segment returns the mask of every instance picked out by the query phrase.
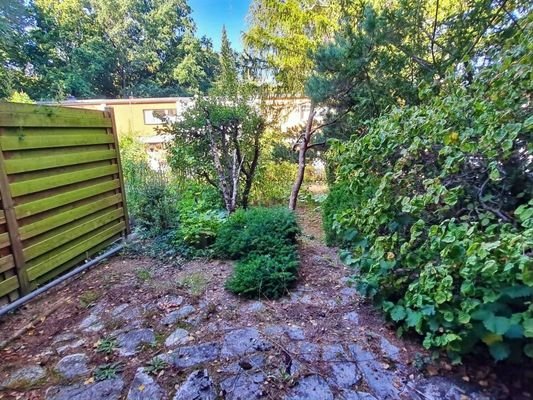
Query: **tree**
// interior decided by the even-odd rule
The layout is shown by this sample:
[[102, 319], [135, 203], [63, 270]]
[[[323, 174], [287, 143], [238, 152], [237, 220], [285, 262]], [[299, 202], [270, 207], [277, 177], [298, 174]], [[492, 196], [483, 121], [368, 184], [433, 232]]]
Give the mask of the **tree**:
[[204, 179], [219, 190], [227, 211], [231, 214], [240, 205], [247, 207], [252, 186], [260, 156], [260, 139], [265, 127], [265, 122], [254, 105], [247, 86], [240, 78], [236, 63], [236, 57], [225, 34], [223, 32], [220, 59], [220, 74], [211, 91], [209, 96], [196, 98], [193, 106], [185, 112], [180, 120], [164, 127], [163, 131], [174, 135], [174, 142], [171, 148], [170, 163], [174, 169], [187, 171], [188, 175]]
[[[319, 2], [315, 0], [288, 0], [283, 2], [275, 0], [255, 0], [252, 4], [249, 14], [250, 20], [250, 28], [244, 37], [245, 43], [252, 53], [256, 53], [265, 60], [269, 68], [269, 72], [275, 79], [274, 91], [286, 95], [302, 95], [304, 91], [304, 86], [314, 67], [314, 61], [309, 55], [321, 45], [333, 38], [333, 34], [338, 26], [338, 18], [340, 7], [339, 2], [334, 0]], [[289, 201], [289, 207], [295, 210], [298, 194], [305, 175], [307, 150], [316, 145], [311, 142], [313, 134], [320, 129], [316, 126], [315, 117], [317, 113], [316, 103], [312, 101], [307, 122], [297, 144], [298, 152], [298, 170]]]

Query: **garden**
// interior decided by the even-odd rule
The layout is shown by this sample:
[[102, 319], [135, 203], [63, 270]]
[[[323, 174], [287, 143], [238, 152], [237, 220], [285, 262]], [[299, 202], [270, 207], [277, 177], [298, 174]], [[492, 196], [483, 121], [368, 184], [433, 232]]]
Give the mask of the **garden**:
[[[16, 64], [23, 53], [44, 55], [46, 37], [34, 36], [22, 45], [14, 37], [0, 52], [13, 59], [0, 72], [7, 84], [0, 96], [15, 102], [30, 102], [48, 90], [84, 98], [104, 93], [125, 96], [124, 88], [145, 97], [167, 92], [192, 98], [178, 118], [164, 118], [156, 133], [171, 138], [164, 148], [165, 162], [161, 168], [152, 167], [145, 145], [134, 132], [120, 137], [121, 165], [132, 232], [121, 251], [0, 319], [0, 399], [246, 400], [251, 399], [317, 400], [388, 399], [530, 399], [533, 395], [533, 233], [532, 76], [533, 48], [531, 6], [524, 1], [420, 2], [364, 3], [330, 0], [324, 2], [252, 0], [248, 13], [249, 25], [243, 36], [245, 51], [235, 51], [223, 29], [219, 52], [185, 32], [173, 38], [180, 51], [165, 59], [178, 64], [172, 73], [157, 63], [135, 71], [156, 56], [132, 60], [134, 45], [147, 55], [154, 43], [124, 27], [123, 33], [132, 40], [130, 49], [116, 47], [116, 55], [103, 53], [98, 41], [79, 43], [86, 56], [95, 50], [104, 65], [127, 65], [135, 82], [97, 82], [78, 75], [86, 59], [76, 52], [68, 69], [53, 59], [59, 88], [47, 85], [48, 70], [30, 80]], [[71, 16], [78, 24], [53, 16], [68, 5], [53, 1], [38, 1], [0, 12], [0, 30], [29, 11], [38, 22], [34, 28], [58, 34], [56, 47], [66, 46], [61, 39], [78, 40], [77, 29], [85, 29], [88, 38], [114, 15], [100, 0], [92, 0], [93, 14]], [[157, 19], [170, 9], [180, 9], [180, 29], [187, 32], [188, 6], [185, 0], [162, 0], [148, 20], [134, 7], [129, 12], [147, 32], [170, 22]], [[303, 123], [289, 130], [279, 128], [283, 112], [272, 99], [304, 95], [310, 104]], [[160, 36], [179, 29], [162, 29]], [[36, 35], [31, 28], [20, 35]]]

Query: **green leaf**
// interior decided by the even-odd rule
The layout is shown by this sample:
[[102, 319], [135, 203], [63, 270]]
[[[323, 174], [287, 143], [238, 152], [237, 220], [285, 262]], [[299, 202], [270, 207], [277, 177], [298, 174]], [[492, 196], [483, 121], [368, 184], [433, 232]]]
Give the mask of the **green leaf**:
[[404, 307], [400, 305], [395, 305], [390, 312], [391, 318], [396, 322], [403, 320], [406, 316], [406, 312]]
[[491, 316], [483, 321], [485, 328], [494, 333], [498, 335], [504, 335], [511, 326], [511, 320], [508, 318], [491, 315]]
[[500, 361], [505, 359], [509, 357], [511, 351], [509, 345], [506, 343], [502, 342], [498, 342], [490, 346], [489, 349], [490, 353], [495, 360]]
[[524, 320], [523, 324], [522, 324], [524, 328], [524, 336], [529, 338], [533, 337], [533, 319], [531, 318], [529, 319]]
[[416, 327], [420, 322], [422, 318], [422, 313], [420, 312], [409, 309], [407, 309], [407, 318], [406, 320], [407, 326], [412, 327]]
[[532, 345], [531, 343], [524, 346], [524, 355], [525, 353], [528, 357], [533, 358], [533, 343]]

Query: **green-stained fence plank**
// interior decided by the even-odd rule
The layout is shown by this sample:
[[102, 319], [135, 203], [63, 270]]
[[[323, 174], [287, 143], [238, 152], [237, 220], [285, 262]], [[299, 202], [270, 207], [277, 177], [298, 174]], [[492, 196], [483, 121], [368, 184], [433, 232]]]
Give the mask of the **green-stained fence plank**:
[[24, 249], [24, 254], [26, 261], [30, 260], [56, 248], [90, 232], [96, 229], [122, 217], [124, 213], [122, 208], [120, 209], [115, 209], [94, 219], [59, 233], [56, 235], [46, 239]]
[[2, 297], [18, 289], [19, 287], [17, 276], [13, 276], [0, 282], [0, 297]]
[[116, 164], [96, 168], [86, 169], [68, 173], [59, 174], [31, 180], [22, 181], [18, 181], [10, 184], [11, 192], [13, 197], [24, 195], [71, 184], [85, 181], [108, 175], [116, 174], [118, 169]]
[[0, 273], [2, 273], [12, 269], [15, 267], [13, 258], [14, 257], [10, 254], [0, 258]]
[[67, 204], [113, 190], [120, 186], [120, 182], [117, 180], [113, 180], [82, 188], [63, 193], [16, 206], [15, 208], [15, 212], [18, 218], [23, 218]]
[[31, 113], [48, 116], [50, 115], [59, 116], [65, 116], [70, 117], [74, 116], [83, 117], [105, 117], [104, 112], [99, 110], [93, 110], [84, 108], [68, 107], [57, 105], [41, 105], [21, 103], [5, 102], [0, 102], [0, 113], [11, 113], [15, 112], [23, 114]]
[[9, 233], [7, 232], [0, 234], [0, 249], [7, 247], [11, 245], [10, 240]]
[[28, 276], [31, 281], [61, 265], [96, 246], [100, 243], [125, 229], [125, 222], [121, 222], [85, 240], [80, 242], [36, 265], [28, 268]]
[[70, 222], [77, 220], [101, 210], [117, 204], [121, 201], [121, 194], [113, 194], [97, 201], [74, 208], [35, 222], [19, 227], [19, 233], [22, 240], [26, 240], [56, 228]]
[[22, 150], [46, 148], [51, 148], [75, 146], [101, 144], [109, 144], [114, 142], [114, 138], [110, 135], [103, 135], [70, 135], [72, 136], [58, 135], [26, 136], [25, 135], [15, 136], [4, 136], [0, 137], [0, 144], [5, 151]]
[[103, 150], [101, 151], [94, 151], [48, 156], [17, 159], [11, 159], [5, 160], [5, 166], [7, 174], [19, 173], [60, 167], [64, 166], [81, 164], [91, 162], [116, 158], [115, 150]]

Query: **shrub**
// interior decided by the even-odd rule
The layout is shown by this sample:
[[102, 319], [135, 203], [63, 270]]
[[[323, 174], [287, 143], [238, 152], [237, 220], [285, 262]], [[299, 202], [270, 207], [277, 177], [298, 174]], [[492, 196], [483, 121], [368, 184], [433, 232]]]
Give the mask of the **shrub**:
[[296, 221], [295, 214], [286, 208], [279, 207], [269, 208], [263, 208], [259, 207], [246, 210], [239, 210], [232, 214], [228, 220], [220, 229], [215, 245], [215, 250], [220, 256], [232, 259], [236, 259], [244, 257], [250, 253], [265, 254], [270, 254], [289, 245], [293, 245], [296, 240], [296, 236], [300, 231]]
[[190, 183], [183, 192], [179, 202], [178, 201], [179, 227], [177, 234], [177, 241], [183, 241], [186, 246], [190, 246], [196, 249], [206, 249], [214, 243], [219, 229], [226, 217], [226, 213], [222, 208], [222, 204], [220, 196], [214, 187]]
[[345, 212], [349, 213], [352, 209], [356, 208], [353, 194], [350, 192], [349, 185], [341, 183], [333, 186], [322, 205], [322, 217], [326, 243], [329, 246], [342, 245], [350, 242], [350, 232], [340, 232], [338, 219], [342, 220], [342, 217]]
[[226, 288], [235, 293], [247, 297], [264, 297], [273, 299], [278, 298], [286, 294], [290, 286], [294, 283], [297, 278], [298, 263], [294, 246], [286, 246], [282, 249], [277, 249], [275, 255], [270, 255], [253, 253], [237, 263], [232, 275], [226, 283]]
[[[326, 224], [337, 235], [350, 238], [350, 250], [344, 253], [345, 261], [358, 267], [360, 272], [355, 278], [359, 290], [376, 300], [393, 321], [399, 325], [398, 332], [414, 331], [424, 336], [424, 347], [446, 350], [454, 361], [459, 361], [461, 354], [486, 348], [495, 359], [533, 357], [533, 276], [531, 252], [533, 248], [533, 211], [531, 169], [531, 147], [527, 145], [533, 124], [527, 93], [531, 91], [530, 69], [531, 31], [525, 30], [501, 51], [492, 54], [490, 66], [477, 70], [473, 83], [466, 84], [453, 76], [442, 82], [440, 94], [419, 106], [397, 109], [370, 123], [367, 131], [346, 143], [338, 143], [331, 149], [337, 166], [337, 182], [325, 212]], [[341, 194], [348, 186], [351, 192], [348, 199]]]

